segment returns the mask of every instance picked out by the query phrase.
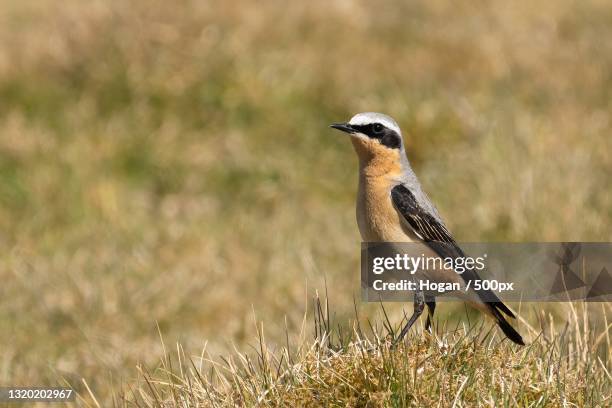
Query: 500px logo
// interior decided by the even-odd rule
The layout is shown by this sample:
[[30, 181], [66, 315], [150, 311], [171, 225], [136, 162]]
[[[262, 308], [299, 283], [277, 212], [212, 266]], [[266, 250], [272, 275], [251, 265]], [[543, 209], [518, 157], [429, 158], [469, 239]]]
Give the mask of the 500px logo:
[[449, 257], [445, 258], [421, 255], [416, 257], [405, 254], [395, 254], [395, 256], [382, 257], [382, 256], [373, 258], [372, 272], [377, 275], [390, 271], [406, 271], [413, 275], [419, 270], [452, 270], [459, 274], [469, 270], [481, 271], [485, 269], [485, 261], [487, 253], [480, 257], [461, 257], [453, 258]]

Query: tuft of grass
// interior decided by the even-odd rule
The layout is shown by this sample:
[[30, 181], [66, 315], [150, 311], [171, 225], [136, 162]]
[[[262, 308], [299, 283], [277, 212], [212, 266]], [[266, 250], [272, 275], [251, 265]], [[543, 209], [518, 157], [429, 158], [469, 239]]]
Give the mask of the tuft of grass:
[[608, 406], [612, 400], [612, 386], [609, 327], [598, 333], [585, 326], [587, 309], [579, 305], [570, 305], [571, 322], [562, 332], [550, 337], [542, 330], [527, 346], [519, 347], [498, 336], [494, 328], [486, 326], [447, 328], [440, 334], [414, 330], [403, 344], [393, 347], [390, 340], [397, 334], [390, 326], [383, 330], [371, 328], [369, 336], [365, 336], [358, 318], [348, 333], [339, 326], [332, 329], [327, 304], [323, 308], [317, 297], [315, 302], [314, 321], [315, 339], [297, 345], [287, 344], [272, 348], [265, 341], [262, 324], [257, 326], [257, 342], [251, 352], [236, 352], [228, 357], [213, 359], [204, 347], [199, 355], [189, 355], [178, 343], [174, 353], [165, 349], [159, 366], [151, 371], [140, 365], [138, 380], [117, 397], [116, 405], [126, 407], [232, 407], [236, 406], [305, 407], [328, 406], [332, 407], [513, 406], [553, 407], [564, 406], [599, 407]]

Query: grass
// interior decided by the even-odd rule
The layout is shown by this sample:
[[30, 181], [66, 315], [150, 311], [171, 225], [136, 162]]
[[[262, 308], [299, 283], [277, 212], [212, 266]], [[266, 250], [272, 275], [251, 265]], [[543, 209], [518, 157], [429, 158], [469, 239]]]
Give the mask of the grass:
[[210, 357], [205, 348], [198, 355], [189, 355], [178, 343], [175, 351], [165, 350], [159, 366], [153, 372], [141, 366], [138, 382], [117, 397], [116, 404], [124, 407], [269, 406], [401, 407], [408, 406], [528, 406], [538, 407], [581, 406], [603, 407], [609, 405], [612, 395], [612, 377], [610, 373], [610, 339], [608, 330], [598, 332], [584, 325], [588, 320], [585, 304], [568, 306], [568, 323], [562, 332], [548, 335], [543, 330], [528, 346], [520, 347], [498, 337], [491, 325], [444, 327], [441, 335], [417, 330], [396, 348], [389, 341], [398, 334], [387, 320], [384, 329], [370, 327], [370, 336], [365, 335], [358, 318], [351, 330], [345, 331], [342, 327], [332, 328], [327, 309], [315, 300], [315, 339], [298, 345], [284, 344], [270, 350], [264, 337], [263, 325], [256, 324], [258, 342], [251, 352], [238, 352], [219, 361]]
[[[359, 238], [353, 213], [357, 162], [347, 141], [326, 127], [359, 111], [384, 111], [397, 119], [404, 131], [408, 153], [418, 175], [458, 241], [610, 241], [612, 152], [610, 91], [612, 87], [612, 8], [604, 1], [548, 0], [532, 4], [431, 1], [423, 3], [347, 1], [287, 5], [279, 1], [249, 2], [66, 0], [60, 8], [51, 0], [5, 0], [0, 8], [0, 384], [54, 384], [64, 378], [86, 395], [83, 378], [102, 406], [110, 405], [113, 393], [137, 378], [136, 366], [153, 367], [162, 353], [158, 329], [168, 345], [179, 343], [187, 350], [199, 349], [204, 341], [213, 359], [246, 349], [254, 338], [252, 310], [266, 322], [266, 344], [302, 344], [299, 338], [306, 302], [326, 279], [339, 323], [354, 315], [353, 295], [358, 293]], [[521, 310], [525, 323], [539, 328], [540, 310], [556, 316], [555, 332], [562, 333], [567, 314], [562, 306], [549, 304]], [[438, 307], [442, 321], [466, 321], [463, 305], [446, 303]], [[358, 305], [359, 313], [375, 321], [381, 318], [376, 305]], [[402, 305], [387, 305], [390, 322], [403, 318]], [[597, 306], [587, 318], [601, 324], [602, 313]]]

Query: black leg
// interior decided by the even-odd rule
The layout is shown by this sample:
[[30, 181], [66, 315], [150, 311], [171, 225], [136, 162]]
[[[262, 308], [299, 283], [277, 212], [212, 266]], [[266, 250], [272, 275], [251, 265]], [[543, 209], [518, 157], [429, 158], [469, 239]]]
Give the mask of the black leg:
[[406, 325], [405, 325], [397, 339], [394, 341], [393, 345], [395, 345], [402, 341], [402, 340], [408, 332], [413, 324], [419, 317], [422, 313], [425, 305], [424, 294], [422, 291], [416, 291], [414, 297], [414, 310], [413, 314], [410, 318]]
[[425, 298], [425, 302], [428, 308], [428, 314], [426, 322], [425, 329], [431, 332], [431, 322], [433, 319], [434, 314], [436, 305], [435, 298], [436, 297], [426, 296]]

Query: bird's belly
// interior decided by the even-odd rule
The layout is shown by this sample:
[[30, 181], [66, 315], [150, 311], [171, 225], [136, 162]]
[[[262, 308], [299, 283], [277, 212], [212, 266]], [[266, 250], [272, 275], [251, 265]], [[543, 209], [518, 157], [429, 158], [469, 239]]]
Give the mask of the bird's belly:
[[381, 200], [373, 204], [364, 200], [357, 203], [357, 222], [363, 242], [412, 242], [416, 241], [416, 236], [411, 236], [409, 231], [405, 231], [400, 220], [399, 215], [393, 207], [390, 200], [387, 202]]
[[378, 223], [372, 223], [367, 220], [363, 220], [362, 222], [357, 221], [363, 242], [415, 242], [415, 240], [405, 233], [400, 226], [390, 225], [382, 226]]

